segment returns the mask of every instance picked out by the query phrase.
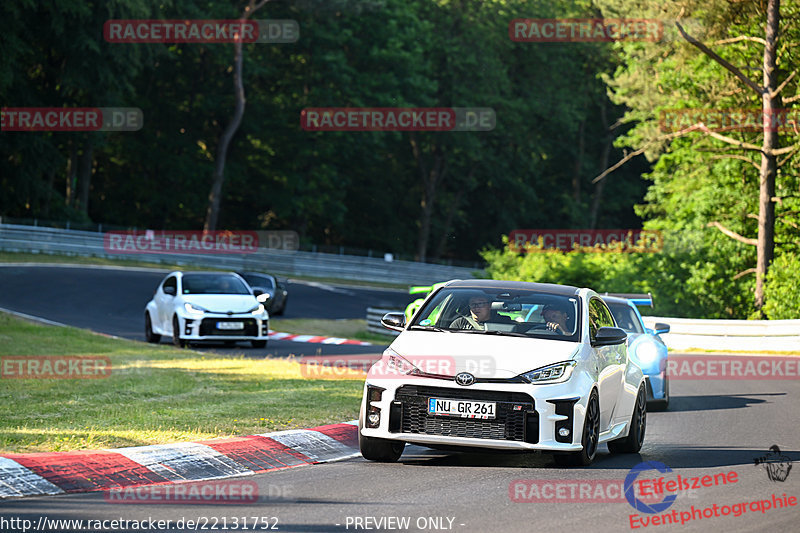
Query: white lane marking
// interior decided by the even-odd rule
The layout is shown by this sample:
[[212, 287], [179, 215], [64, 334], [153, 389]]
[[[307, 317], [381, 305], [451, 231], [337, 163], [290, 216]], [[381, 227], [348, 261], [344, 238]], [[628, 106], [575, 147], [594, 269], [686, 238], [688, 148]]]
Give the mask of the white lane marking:
[[0, 308], [0, 312], [3, 312], [26, 319], [50, 325], [61, 327], [70, 327], [66, 324], [53, 321], [40, 317], [34, 316], [4, 308]]
[[325, 434], [312, 430], [289, 430], [260, 435], [277, 441], [302, 453], [316, 462], [331, 462], [359, 456], [360, 452]]
[[301, 284], [327, 291], [342, 294], [353, 296], [357, 294], [353, 291], [336, 287], [318, 282], [299, 280], [292, 280], [291, 279], [292, 283]]
[[114, 450], [122, 455], [171, 481], [213, 479], [246, 475], [253, 475], [253, 471], [206, 445], [188, 442], [182, 443], [123, 448]]
[[50, 495], [63, 493], [63, 490], [44, 478], [33, 472], [9, 458], [0, 457], [0, 498], [28, 496], [46, 494]]

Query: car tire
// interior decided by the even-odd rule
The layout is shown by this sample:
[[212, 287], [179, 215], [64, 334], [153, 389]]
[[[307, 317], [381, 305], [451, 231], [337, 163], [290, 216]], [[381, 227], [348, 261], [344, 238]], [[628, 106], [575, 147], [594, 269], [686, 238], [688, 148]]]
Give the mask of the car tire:
[[363, 417], [359, 417], [358, 438], [360, 452], [364, 458], [371, 461], [382, 462], [397, 462], [404, 451], [405, 446], [405, 442], [363, 436], [361, 433], [363, 426]]
[[180, 337], [180, 329], [179, 320], [177, 316], [173, 316], [173, 343], [176, 347], [185, 348], [188, 342]]
[[284, 315], [288, 302], [288, 298], [286, 298], [283, 303], [279, 311], [275, 312], [274, 314], [279, 316]]
[[644, 439], [646, 428], [646, 390], [642, 384], [637, 395], [635, 407], [631, 419], [630, 428], [627, 437], [607, 442], [609, 450], [612, 454], [625, 453], [638, 453], [642, 446]]
[[161, 339], [161, 335], [154, 333], [152, 329], [152, 324], [151, 319], [149, 313], [145, 313], [145, 336], [148, 343], [158, 344]]
[[664, 411], [668, 410], [670, 396], [669, 395], [669, 378], [665, 374], [664, 385], [664, 398], [662, 399], [654, 400], [650, 402], [651, 410], [656, 411]]
[[251, 346], [254, 348], [265, 348], [267, 345], [267, 341], [265, 340], [251, 340]]
[[596, 456], [599, 443], [600, 421], [600, 415], [598, 395], [596, 390], [593, 390], [588, 401], [582, 434], [581, 442], [583, 447], [581, 451], [554, 455], [555, 463], [560, 466], [587, 466], [591, 464]]

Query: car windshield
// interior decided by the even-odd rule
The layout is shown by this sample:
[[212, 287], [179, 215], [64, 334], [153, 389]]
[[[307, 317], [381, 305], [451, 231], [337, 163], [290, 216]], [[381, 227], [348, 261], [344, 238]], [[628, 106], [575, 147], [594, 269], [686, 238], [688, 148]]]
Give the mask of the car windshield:
[[238, 277], [231, 275], [207, 274], [185, 274], [182, 279], [182, 294], [240, 294], [242, 295], [251, 294], [249, 289], [245, 285]]
[[578, 342], [580, 327], [580, 305], [578, 296], [568, 296], [529, 290], [494, 288], [459, 288], [442, 288], [430, 299], [416, 315], [409, 329], [456, 331], [565, 340]]
[[610, 310], [619, 327], [630, 333], [644, 333], [644, 330], [636, 313], [631, 307], [625, 304], [617, 303], [607, 303]]
[[274, 285], [272, 279], [267, 276], [256, 275], [250, 274], [246, 274], [241, 276], [247, 281], [247, 283], [254, 287], [262, 287], [268, 289], [273, 289]]

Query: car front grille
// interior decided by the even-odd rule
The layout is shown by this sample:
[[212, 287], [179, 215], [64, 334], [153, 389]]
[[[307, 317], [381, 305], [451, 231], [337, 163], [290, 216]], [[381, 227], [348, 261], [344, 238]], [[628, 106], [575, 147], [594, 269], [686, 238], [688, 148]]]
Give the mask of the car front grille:
[[[522, 393], [474, 390], [460, 388], [406, 386], [397, 389], [394, 405], [398, 407], [390, 411], [389, 431], [468, 438], [502, 440], [534, 443], [538, 442], [538, 414], [534, 408], [534, 401], [529, 395]], [[432, 397], [496, 402], [497, 406], [497, 414], [495, 419], [462, 418], [449, 416], [432, 416], [427, 413], [428, 399]]]
[[[201, 321], [199, 336], [250, 336], [254, 337], [258, 336], [257, 320], [251, 318], [206, 318]], [[244, 322], [244, 330], [221, 330], [216, 327], [218, 322]]]

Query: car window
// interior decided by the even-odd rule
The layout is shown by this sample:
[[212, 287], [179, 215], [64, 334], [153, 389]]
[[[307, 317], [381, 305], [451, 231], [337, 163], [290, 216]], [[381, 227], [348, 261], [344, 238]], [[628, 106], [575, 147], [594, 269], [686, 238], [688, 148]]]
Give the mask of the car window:
[[251, 294], [249, 289], [238, 277], [231, 275], [197, 274], [185, 274], [182, 279], [182, 294]]
[[417, 313], [411, 326], [434, 327], [454, 331], [477, 330], [552, 339], [578, 341], [580, 323], [579, 300], [577, 296], [567, 296], [530, 290], [490, 288], [483, 288], [445, 287], [434, 294]]
[[165, 280], [162, 286], [162, 290], [168, 287], [172, 287], [173, 288], [177, 291], [177, 279], [175, 276], [171, 276]]
[[611, 312], [609, 310], [605, 303], [601, 300], [597, 300], [600, 308], [601, 323], [601, 327], [616, 327], [616, 323]]
[[628, 305], [616, 303], [609, 303], [608, 306], [618, 325], [627, 332], [632, 333], [644, 333], [644, 330], [635, 311]]
[[247, 274], [241, 276], [252, 286], [256, 286], [265, 288], [270, 289], [274, 288], [273, 279], [267, 276], [263, 276]]
[[598, 298], [591, 298], [589, 305], [589, 322], [590, 338], [594, 340], [598, 328], [603, 327], [615, 327], [615, 323], [611, 313], [603, 302]]

